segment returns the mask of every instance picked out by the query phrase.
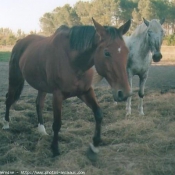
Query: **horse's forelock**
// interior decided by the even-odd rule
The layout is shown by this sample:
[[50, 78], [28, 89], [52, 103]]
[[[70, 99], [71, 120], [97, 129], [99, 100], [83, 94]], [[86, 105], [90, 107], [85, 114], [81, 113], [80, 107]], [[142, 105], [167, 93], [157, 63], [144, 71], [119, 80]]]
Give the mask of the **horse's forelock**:
[[111, 39], [115, 39], [119, 37], [120, 38], [122, 39], [122, 35], [117, 28], [110, 26], [105, 26], [105, 28], [106, 30], [109, 35], [110, 37], [111, 35]]

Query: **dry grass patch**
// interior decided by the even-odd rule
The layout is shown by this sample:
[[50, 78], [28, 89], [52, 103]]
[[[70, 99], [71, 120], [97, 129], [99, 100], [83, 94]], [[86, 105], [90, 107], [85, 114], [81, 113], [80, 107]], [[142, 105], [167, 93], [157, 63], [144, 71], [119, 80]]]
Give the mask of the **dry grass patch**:
[[[0, 147], [0, 170], [13, 170], [20, 171], [24, 170], [57, 171], [83, 171], [88, 175], [165, 175], [175, 175], [175, 110], [174, 106], [175, 102], [175, 91], [170, 89], [163, 93], [153, 90], [151, 91], [147, 89], [144, 104], [145, 117], [138, 116], [138, 98], [136, 93], [133, 94], [132, 114], [129, 118], [125, 116], [125, 103], [119, 103], [116, 105], [113, 100], [111, 92], [108, 87], [99, 87], [95, 89], [97, 97], [104, 114], [104, 119], [102, 125], [102, 142], [100, 148], [100, 152], [97, 156], [90, 157], [86, 154], [89, 153], [88, 146], [92, 139], [95, 125], [93, 115], [91, 110], [77, 98], [73, 98], [65, 101], [63, 105], [62, 118], [62, 127], [59, 135], [61, 155], [53, 159], [50, 147], [53, 133], [52, 130], [52, 107], [51, 96], [47, 97], [43, 113], [46, 129], [50, 136], [40, 136], [37, 131], [37, 118], [35, 110], [35, 97], [23, 97], [19, 102], [15, 104], [10, 114], [11, 117], [10, 130], [8, 131], [1, 130], [0, 135], [1, 144]], [[5, 99], [1, 96], [0, 101], [1, 106], [0, 111], [1, 117], [3, 117], [5, 108], [4, 101]]]

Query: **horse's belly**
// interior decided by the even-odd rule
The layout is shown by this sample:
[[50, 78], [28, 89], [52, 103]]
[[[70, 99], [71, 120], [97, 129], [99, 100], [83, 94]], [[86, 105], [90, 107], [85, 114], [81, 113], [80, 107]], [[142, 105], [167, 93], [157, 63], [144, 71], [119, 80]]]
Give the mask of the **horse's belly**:
[[43, 92], [51, 93], [52, 91], [50, 87], [49, 87], [47, 83], [46, 76], [40, 72], [36, 69], [33, 68], [33, 70], [26, 70], [28, 69], [23, 70], [23, 72], [22, 73], [24, 78], [30, 86], [31, 86], [35, 89]]
[[48, 87], [47, 83], [39, 80], [35, 80], [35, 83], [32, 79], [32, 81], [28, 79], [26, 79], [27, 83], [35, 89], [39, 91], [45, 92], [48, 93], [52, 93], [52, 89], [49, 87]]
[[[42, 64], [37, 64], [32, 62], [32, 59], [28, 59], [27, 61], [26, 64], [21, 64], [20, 67], [21, 70], [24, 78], [30, 86], [31, 86], [35, 89], [43, 92], [51, 93], [52, 91], [50, 87], [48, 85], [47, 81], [46, 74], [42, 66], [38, 66]], [[26, 61], [26, 60], [23, 59], [22, 61]]]

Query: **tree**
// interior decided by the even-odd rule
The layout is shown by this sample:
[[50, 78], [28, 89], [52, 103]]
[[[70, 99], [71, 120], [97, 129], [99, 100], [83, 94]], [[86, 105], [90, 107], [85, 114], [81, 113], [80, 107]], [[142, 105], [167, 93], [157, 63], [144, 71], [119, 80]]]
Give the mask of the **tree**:
[[118, 10], [118, 6], [115, 0], [93, 0], [92, 3], [92, 7], [90, 11], [91, 16], [93, 16], [100, 24], [105, 25], [114, 25], [116, 24], [116, 20], [117, 16], [116, 14], [119, 9]]
[[87, 2], [80, 1], [76, 3], [74, 7], [74, 9], [76, 12], [80, 20], [80, 23], [86, 25], [90, 24], [92, 23], [92, 19], [91, 19], [92, 17], [90, 13], [92, 6], [92, 5], [89, 1]]
[[150, 0], [141, 0], [138, 2], [138, 6], [139, 12], [141, 15], [143, 17], [149, 20], [154, 19], [157, 17], [155, 9], [152, 1]]
[[44, 17], [41, 17], [39, 21], [40, 21], [40, 25], [42, 30], [43, 30], [45, 34], [49, 34], [54, 32], [55, 30], [54, 17], [52, 13], [46, 13], [42, 16]]
[[137, 8], [138, 3], [131, 0], [120, 0], [120, 9], [121, 7], [120, 20], [122, 21], [126, 21], [131, 18], [133, 9]]
[[81, 24], [80, 20], [75, 10], [68, 4], [66, 4], [66, 5], [62, 7], [58, 7], [53, 10], [53, 12], [49, 13], [45, 13], [43, 17], [40, 18], [40, 21], [41, 27], [45, 34], [50, 34], [54, 33], [57, 28], [62, 25], [66, 25], [72, 27], [70, 26], [77, 25]]
[[170, 32], [175, 33], [175, 0], [171, 0], [169, 4], [169, 6], [168, 13], [169, 11], [168, 15], [168, 19], [167, 19], [170, 26], [170, 28], [172, 31]]
[[134, 8], [133, 12], [132, 10], [132, 15], [134, 23], [139, 24], [140, 21], [142, 20], [141, 15], [138, 10], [137, 8]]
[[153, 4], [156, 15], [157, 18], [159, 19], [166, 18], [164, 17], [168, 16], [169, 8], [169, 2], [166, 0], [152, 0], [152, 4]]
[[9, 45], [14, 45], [17, 39], [15, 36], [15, 35], [12, 34], [7, 37], [7, 40], [6, 44]]
[[175, 15], [174, 11], [175, 7], [175, 0], [170, 0], [172, 1], [166, 0], [92, 0], [87, 2], [81, 1], [77, 2], [73, 8], [67, 4], [65, 6], [56, 8], [50, 13], [45, 13], [40, 19], [41, 28], [45, 34], [52, 34], [58, 27], [62, 25], [66, 25], [70, 26], [83, 24], [86, 25], [92, 24], [92, 16], [96, 20], [103, 25], [114, 25], [119, 26], [126, 21], [131, 18], [133, 18], [132, 28], [141, 22], [143, 17], [149, 20], [158, 18], [156, 19], [166, 18], [166, 23], [163, 25], [167, 27], [168, 32], [170, 29], [174, 32], [175, 28], [174, 23], [175, 25]]
[[53, 12], [55, 25], [57, 25], [58, 28], [61, 25], [65, 25], [70, 26], [70, 27], [74, 25], [79, 25], [80, 23], [81, 25], [80, 20], [74, 8], [73, 8], [68, 4], [67, 4], [61, 8], [60, 7], [56, 8]]

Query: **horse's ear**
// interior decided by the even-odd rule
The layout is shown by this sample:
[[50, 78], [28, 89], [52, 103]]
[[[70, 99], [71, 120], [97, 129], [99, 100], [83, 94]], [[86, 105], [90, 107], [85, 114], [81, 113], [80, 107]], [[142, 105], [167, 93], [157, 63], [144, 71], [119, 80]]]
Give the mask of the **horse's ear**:
[[146, 26], [148, 27], [149, 25], [149, 21], [144, 18], [143, 19], [143, 20]]
[[131, 23], [131, 19], [126, 22], [126, 23], [119, 27], [119, 30], [122, 34], [123, 35], [129, 30]]
[[97, 33], [100, 37], [101, 39], [104, 38], [104, 37], [106, 34], [105, 28], [97, 22], [92, 18], [93, 23]]
[[162, 25], [165, 21], [165, 18], [164, 18], [160, 20], [160, 24]]

